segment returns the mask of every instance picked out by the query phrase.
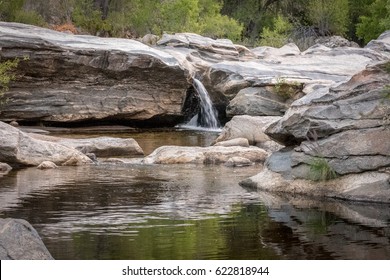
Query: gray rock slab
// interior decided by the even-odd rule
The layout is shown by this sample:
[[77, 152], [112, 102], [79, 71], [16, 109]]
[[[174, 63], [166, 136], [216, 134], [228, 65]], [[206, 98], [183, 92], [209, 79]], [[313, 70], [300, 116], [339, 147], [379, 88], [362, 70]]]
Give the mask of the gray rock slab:
[[38, 233], [27, 221], [18, 219], [0, 219], [0, 260], [52, 260], [53, 258], [43, 243]]

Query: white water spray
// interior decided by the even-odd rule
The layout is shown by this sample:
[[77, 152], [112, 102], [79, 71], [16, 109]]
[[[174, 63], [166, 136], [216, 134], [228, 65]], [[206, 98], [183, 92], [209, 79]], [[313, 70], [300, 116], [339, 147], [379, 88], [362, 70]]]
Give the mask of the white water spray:
[[188, 123], [180, 127], [191, 128], [211, 130], [220, 130], [220, 124], [218, 120], [218, 114], [216, 109], [215, 109], [208, 93], [202, 82], [195, 78], [193, 78], [193, 84], [195, 89], [198, 94], [200, 101], [200, 112], [191, 119]]

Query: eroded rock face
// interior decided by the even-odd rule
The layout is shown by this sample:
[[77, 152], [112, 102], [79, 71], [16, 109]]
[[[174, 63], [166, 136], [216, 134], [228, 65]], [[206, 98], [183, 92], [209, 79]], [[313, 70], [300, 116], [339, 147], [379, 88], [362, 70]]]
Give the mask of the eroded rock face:
[[[203, 82], [217, 108], [224, 108], [228, 106], [227, 115], [230, 117], [243, 114], [254, 115], [282, 115], [290, 103], [283, 100], [276, 95], [269, 99], [269, 93], [273, 92], [283, 84], [292, 86], [292, 90], [286, 87], [287, 95], [291, 94], [293, 98], [299, 98], [304, 94], [308, 94], [321, 88], [325, 90], [334, 85], [348, 81], [352, 76], [361, 71], [369, 64], [390, 59], [390, 42], [386, 33], [365, 48], [351, 47], [328, 47], [318, 44], [303, 52], [294, 44], [289, 44], [281, 48], [261, 47], [251, 50], [232, 44], [229, 40], [214, 40], [193, 34], [185, 34], [165, 35], [159, 43], [162, 49], [178, 59], [181, 65]], [[255, 99], [256, 105], [252, 104]], [[299, 90], [295, 92], [294, 88]]]
[[43, 243], [37, 232], [27, 221], [18, 219], [0, 219], [0, 260], [52, 260], [53, 258]]
[[173, 56], [133, 40], [72, 35], [22, 24], [0, 22], [0, 54], [2, 59], [11, 59], [17, 57], [21, 59], [18, 69], [18, 79], [13, 82], [7, 95], [9, 100], [0, 115], [1, 120], [10, 120], [36, 122], [40, 121], [60, 123], [105, 120], [121, 120], [131, 124], [160, 126], [177, 124], [183, 118], [182, 107], [189, 85], [186, 78], [186, 73]]
[[390, 83], [390, 76], [384, 69], [388, 63], [382, 63], [370, 67], [355, 75], [347, 82], [330, 90], [322, 88], [294, 102], [286, 113], [279, 121], [272, 124], [265, 130], [266, 134], [277, 141], [286, 145], [303, 142], [309, 137], [315, 137], [310, 132], [318, 139], [324, 138], [334, 134], [349, 130], [353, 131], [379, 127], [387, 126], [389, 122], [388, 117], [390, 113], [390, 100], [384, 97], [384, 87]]
[[11, 165], [30, 166], [37, 166], [44, 161], [50, 161], [58, 165], [79, 165], [93, 163], [90, 159], [82, 153], [76, 150], [57, 143], [39, 140], [33, 138], [27, 134], [14, 127], [0, 121], [0, 160]]
[[[330, 90], [314, 92], [293, 103], [291, 107], [279, 121], [270, 124], [265, 131], [270, 137], [290, 147], [272, 154], [265, 163], [266, 167], [262, 172], [242, 184], [269, 191], [304, 194], [311, 196], [320, 196], [365, 201], [385, 202], [389, 204], [390, 174], [389, 170], [390, 162], [390, 103], [387, 86], [390, 82], [387, 62], [370, 66], [365, 70], [352, 77], [350, 81]], [[317, 182], [310, 180], [317, 177], [319, 172], [332, 169], [337, 179], [327, 180], [334, 175], [322, 178], [323, 181]], [[321, 160], [315, 168], [315, 160]]]
[[[28, 122], [76, 122], [119, 121], [123, 124], [153, 126], [174, 125], [190, 119], [193, 113], [186, 102], [191, 99], [191, 78], [194, 77], [203, 82], [222, 120], [227, 116], [225, 110], [228, 105], [227, 117], [244, 114], [255, 115], [282, 115], [291, 101], [309, 93], [328, 90], [331, 86], [344, 82], [370, 64], [390, 59], [390, 35], [385, 33], [365, 48], [349, 47], [330, 48], [323, 45], [315, 45], [302, 53], [293, 43], [280, 48], [261, 47], [251, 50], [224, 39], [215, 40], [195, 34], [185, 33], [170, 35], [166, 33], [154, 48], [133, 40], [70, 35], [36, 27], [13, 23], [0, 23], [0, 46], [2, 59], [29, 57], [20, 63], [18, 80], [12, 84], [8, 94], [9, 102], [0, 115], [0, 119], [8, 121], [14, 120]], [[269, 98], [269, 93], [292, 95], [288, 99], [275, 95]]]
[[263, 87], [251, 87], [240, 90], [236, 96], [232, 99], [227, 107], [226, 111], [227, 117], [232, 117], [238, 115], [263, 116], [282, 116], [288, 108], [287, 99], [281, 96], [274, 92], [274, 87], [272, 86], [269, 87], [265, 86]]

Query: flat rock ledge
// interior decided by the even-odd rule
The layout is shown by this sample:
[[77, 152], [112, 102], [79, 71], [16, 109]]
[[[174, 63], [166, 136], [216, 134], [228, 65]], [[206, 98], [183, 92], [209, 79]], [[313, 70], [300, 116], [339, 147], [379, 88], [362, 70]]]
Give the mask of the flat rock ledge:
[[145, 164], [224, 164], [239, 156], [242, 159], [247, 159], [246, 164], [249, 165], [249, 161], [253, 163], [263, 163], [269, 155], [269, 153], [262, 149], [254, 146], [246, 147], [242, 147], [238, 146], [230, 147], [215, 146], [211, 147], [195, 147], [173, 146], [162, 146], [154, 151], [153, 153], [143, 159], [142, 163]]
[[11, 219], [0, 219], [0, 260], [53, 260], [53, 258], [48, 250], [43, 243], [38, 233], [27, 221], [19, 219]]
[[390, 203], [390, 173], [386, 172], [367, 172], [356, 174], [350, 174], [333, 180], [325, 181], [313, 181], [302, 179], [287, 179], [281, 174], [272, 171], [265, 167], [260, 173], [240, 182], [242, 187], [275, 193], [284, 193], [302, 195], [311, 197], [326, 198], [333, 198], [365, 202]]
[[137, 142], [132, 138], [99, 137], [93, 138], [78, 139], [74, 138], [64, 138], [38, 134], [31, 133], [30, 136], [36, 139], [57, 143], [66, 146], [66, 147], [75, 149], [87, 155], [89, 154], [93, 154], [98, 157], [128, 156], [139, 156], [144, 155], [144, 152]]

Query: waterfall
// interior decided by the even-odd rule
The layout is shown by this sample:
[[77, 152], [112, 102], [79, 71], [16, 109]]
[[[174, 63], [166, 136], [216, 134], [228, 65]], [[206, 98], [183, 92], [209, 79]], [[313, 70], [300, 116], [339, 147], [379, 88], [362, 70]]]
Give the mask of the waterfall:
[[200, 103], [200, 112], [196, 115], [186, 124], [180, 127], [188, 128], [205, 129], [216, 130], [220, 130], [220, 124], [218, 120], [218, 114], [216, 109], [215, 109], [208, 93], [202, 82], [195, 78], [193, 78], [193, 85], [198, 95]]

